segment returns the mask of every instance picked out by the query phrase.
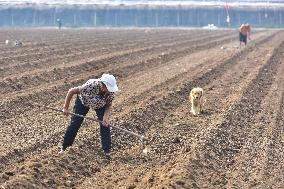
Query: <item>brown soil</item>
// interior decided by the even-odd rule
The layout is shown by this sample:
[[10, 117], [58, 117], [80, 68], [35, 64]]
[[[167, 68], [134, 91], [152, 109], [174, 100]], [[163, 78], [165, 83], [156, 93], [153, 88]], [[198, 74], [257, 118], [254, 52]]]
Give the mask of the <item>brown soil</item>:
[[[142, 188], [284, 188], [284, 146], [284, 30], [257, 30], [246, 47], [239, 48], [237, 31], [231, 30], [150, 29], [88, 29], [68, 30], [38, 29], [1, 29], [0, 34], [0, 90], [1, 94], [0, 113], [1, 122], [0, 133], [0, 188]], [[141, 141], [136, 137], [113, 128], [112, 133], [113, 148], [110, 162], [105, 159], [101, 151], [98, 123], [89, 120], [85, 121], [77, 136], [75, 144], [62, 155], [57, 154], [69, 120], [58, 112], [33, 106], [34, 102], [62, 109], [67, 89], [80, 85], [90, 78], [96, 78], [106, 72], [113, 74], [117, 77], [120, 90], [114, 102], [112, 121], [113, 125], [145, 136], [149, 140]], [[202, 87], [205, 92], [204, 112], [199, 116], [194, 116], [190, 113], [189, 92], [194, 87]], [[15, 47], [11, 44], [4, 44], [6, 39], [12, 40], [19, 39], [23, 42], [23, 47]], [[88, 116], [94, 116], [91, 111]]]

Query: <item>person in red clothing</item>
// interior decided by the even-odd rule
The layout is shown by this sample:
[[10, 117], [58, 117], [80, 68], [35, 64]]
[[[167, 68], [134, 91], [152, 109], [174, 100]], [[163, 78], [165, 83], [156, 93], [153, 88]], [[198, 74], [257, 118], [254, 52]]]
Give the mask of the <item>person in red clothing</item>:
[[240, 47], [242, 43], [243, 42], [246, 46], [247, 42], [247, 37], [250, 41], [251, 32], [251, 28], [249, 24], [248, 23], [246, 24], [242, 24], [239, 29], [239, 35]]
[[[64, 102], [63, 112], [66, 116], [69, 115], [69, 105], [72, 98], [75, 93], [77, 95], [74, 107], [72, 112], [85, 116], [89, 112], [90, 108], [96, 111], [97, 119], [103, 122], [100, 125], [100, 132], [101, 138], [102, 148], [107, 158], [110, 158], [111, 141], [111, 137], [109, 124], [109, 120], [112, 102], [118, 89], [115, 77], [109, 74], [104, 74], [98, 79], [91, 79], [81, 86], [69, 89], [69, 90], [65, 98], [65, 104]], [[78, 131], [84, 119], [80, 117], [72, 115], [70, 123], [65, 134], [62, 147], [59, 153], [63, 153], [68, 147], [72, 145], [74, 141]]]

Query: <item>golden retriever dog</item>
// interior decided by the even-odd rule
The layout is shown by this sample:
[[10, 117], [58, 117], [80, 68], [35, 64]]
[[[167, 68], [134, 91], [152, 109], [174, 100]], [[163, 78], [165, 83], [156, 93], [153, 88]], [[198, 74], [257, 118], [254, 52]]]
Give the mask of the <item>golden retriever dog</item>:
[[203, 89], [198, 87], [199, 88], [193, 88], [190, 93], [189, 98], [189, 99], [191, 103], [191, 110], [190, 112], [194, 114], [192, 115], [196, 115], [201, 114], [202, 110], [203, 102], [203, 97], [204, 93]]

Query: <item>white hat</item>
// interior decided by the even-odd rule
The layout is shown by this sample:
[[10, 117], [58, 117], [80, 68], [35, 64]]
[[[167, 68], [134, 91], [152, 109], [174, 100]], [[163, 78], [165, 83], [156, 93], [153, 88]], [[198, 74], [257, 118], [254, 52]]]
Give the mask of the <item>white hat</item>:
[[116, 80], [114, 76], [109, 74], [103, 74], [101, 78], [98, 79], [103, 82], [106, 86], [109, 92], [116, 92], [118, 91], [118, 87], [116, 83]]

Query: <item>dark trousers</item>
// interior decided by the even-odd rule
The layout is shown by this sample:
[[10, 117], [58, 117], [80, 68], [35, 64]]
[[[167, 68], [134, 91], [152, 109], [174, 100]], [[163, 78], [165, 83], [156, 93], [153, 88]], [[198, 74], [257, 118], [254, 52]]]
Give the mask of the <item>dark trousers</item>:
[[[63, 150], [72, 145], [74, 141], [78, 131], [82, 124], [84, 119], [80, 117], [72, 115], [70, 123], [67, 129], [64, 137], [63, 146]], [[100, 122], [100, 131], [102, 148], [106, 153], [110, 152], [111, 146], [111, 142], [110, 127], [104, 127]], [[89, 110], [89, 107], [84, 106], [78, 96], [77, 96], [73, 110], [74, 113], [86, 116]], [[105, 108], [103, 107], [104, 108], [97, 109], [95, 110], [97, 115], [98, 120], [102, 121], [104, 116]]]
[[247, 44], [247, 35], [245, 35], [240, 32], [239, 33], [239, 41], [241, 42], [245, 42], [243, 43]]

